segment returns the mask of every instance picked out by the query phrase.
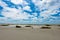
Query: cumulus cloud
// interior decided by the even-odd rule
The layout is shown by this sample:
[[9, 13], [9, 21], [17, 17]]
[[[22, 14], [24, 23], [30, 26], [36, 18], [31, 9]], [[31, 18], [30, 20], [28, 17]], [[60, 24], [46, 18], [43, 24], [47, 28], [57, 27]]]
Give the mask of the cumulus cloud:
[[[48, 22], [48, 23], [52, 21], [57, 21], [56, 19], [60, 20], [60, 19], [57, 19], [60, 18], [60, 17], [55, 17], [51, 15], [58, 14], [58, 12], [60, 12], [60, 10], [57, 9], [60, 8], [60, 0], [32, 0], [32, 2], [36, 7], [38, 7], [39, 11], [40, 11], [39, 15], [38, 14], [35, 9], [35, 11], [33, 10], [34, 12], [32, 12], [31, 6], [28, 6], [33, 4], [27, 3], [25, 0], [20, 0], [18, 1], [18, 0], [9, 0], [18, 7], [18, 9], [15, 8], [10, 8], [10, 7], [8, 7], [8, 5], [6, 3], [1, 0], [0, 0], [0, 6], [2, 6], [4, 9], [3, 9], [2, 14], [4, 17], [4, 19], [7, 18], [6, 20], [8, 20], [8, 18], [11, 18], [11, 20], [9, 19], [10, 20], [10, 23], [12, 21], [15, 20], [14, 22], [16, 22], [16, 20], [20, 20], [20, 21], [17, 22], [21, 22], [21, 20], [24, 21], [24, 24], [25, 22], [29, 23], [30, 21], [31, 23], [44, 23], [44, 21], [46, 21], [46, 23]], [[29, 11], [30, 13], [26, 12], [23, 11], [26, 10]], [[17, 6], [17, 5], [21, 5], [22, 6], [22, 8], [20, 6]], [[31, 15], [30, 13], [32, 13]], [[37, 17], [37, 16], [39, 16]], [[1, 20], [1, 18], [0, 19]], [[28, 20], [26, 21], [26, 20]], [[33, 7], [33, 6], [32, 6]], [[52, 19], [51, 19], [52, 18]], [[54, 20], [55, 19], [55, 20]], [[58, 23], [58, 22], [57, 23]]]
[[23, 0], [11, 0], [11, 2], [13, 2], [15, 4], [22, 4], [23, 2]]
[[8, 18], [17, 19], [27, 19], [32, 15], [27, 14], [29, 13], [22, 12], [22, 8], [21, 11], [19, 8], [19, 10], [14, 8], [4, 7], [7, 8], [3, 10], [2, 15], [3, 15]]

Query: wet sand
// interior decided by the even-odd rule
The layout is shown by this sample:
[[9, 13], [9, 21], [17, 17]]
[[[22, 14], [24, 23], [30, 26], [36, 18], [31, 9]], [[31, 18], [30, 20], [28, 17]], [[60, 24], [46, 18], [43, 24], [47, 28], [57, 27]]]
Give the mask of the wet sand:
[[0, 26], [0, 40], [60, 40], [60, 29], [29, 29], [17, 28], [1, 28]]

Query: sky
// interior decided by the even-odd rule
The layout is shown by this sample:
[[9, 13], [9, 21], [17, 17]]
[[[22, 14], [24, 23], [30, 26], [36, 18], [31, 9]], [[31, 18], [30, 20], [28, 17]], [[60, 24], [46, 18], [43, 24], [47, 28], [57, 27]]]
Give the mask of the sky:
[[60, 0], [0, 0], [0, 24], [60, 24]]

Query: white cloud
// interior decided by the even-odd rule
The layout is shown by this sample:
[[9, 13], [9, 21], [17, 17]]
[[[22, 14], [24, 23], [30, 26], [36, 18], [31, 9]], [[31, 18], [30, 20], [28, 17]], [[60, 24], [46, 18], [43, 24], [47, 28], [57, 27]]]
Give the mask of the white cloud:
[[6, 4], [0, 0], [0, 5], [4, 7], [6, 7], [8, 5]]
[[24, 13], [22, 9], [17, 9], [13, 8], [5, 7], [2, 13], [2, 15], [8, 18], [20, 20], [18, 19], [29, 19], [30, 16], [31, 18], [35, 16], [29, 14], [25, 12]]
[[26, 6], [22, 9], [25, 10], [31, 11], [30, 7], [28, 6]]
[[[58, 11], [57, 8], [59, 8], [60, 7], [59, 5], [60, 3], [57, 3], [51, 6], [50, 6], [50, 2], [52, 2], [52, 0], [46, 4], [48, 4], [42, 5], [42, 7], [40, 9], [42, 9], [40, 11], [46, 9], [48, 10], [43, 11], [40, 13], [40, 16], [41, 16], [47, 19], [48, 17], [50, 17], [51, 15], [57, 14], [57, 11]], [[53, 1], [54, 2], [54, 1]], [[39, 7], [40, 7], [40, 6]]]
[[17, 4], [22, 4], [23, 2], [23, 0], [11, 0], [12, 3]]
[[6, 4], [2, 2], [1, 3], [1, 7], [3, 3], [4, 4], [6, 5], [7, 6], [2, 6], [4, 7], [2, 14], [4, 16], [7, 18], [10, 18], [15, 20], [24, 19], [29, 19], [29, 17], [34, 18], [36, 17], [25, 12], [23, 12], [23, 10], [27, 10], [31, 11], [29, 6], [24, 7], [23, 9], [21, 8], [18, 9], [14, 8], [6, 7], [8, 6]]
[[[57, 18], [50, 15], [58, 14], [56, 13], [60, 11], [56, 10], [60, 7], [60, 3], [58, 2], [56, 1], [58, 0], [41, 0], [43, 1], [39, 0], [32, 0], [37, 7], [38, 5], [39, 10], [41, 11], [40, 14], [40, 18], [35, 17], [37, 16], [37, 13], [34, 13], [31, 15], [28, 13], [22, 11], [25, 10], [31, 11], [30, 7], [26, 5], [28, 5], [29, 4], [25, 1], [21, 0], [11, 0], [11, 2], [17, 5], [18, 4], [22, 4], [23, 8], [15, 9], [17, 8], [11, 8], [7, 7], [7, 4], [3, 3], [5, 2], [0, 1], [0, 5], [4, 7], [2, 14], [4, 16], [6, 17], [4, 18], [10, 18], [14, 20], [27, 19], [29, 19], [29, 17], [33, 20], [31, 21], [37, 22], [38, 21], [42, 22], [46, 19], [49, 19], [50, 21], [49, 22], [54, 20], [52, 19], [51, 20], [49, 18], [55, 18], [55, 19]], [[43, 9], [47, 9], [48, 10], [46, 10]], [[45, 10], [44, 11], [43, 11], [41, 10]], [[53, 4], [51, 4], [52, 2]], [[54, 2], [55, 3], [53, 3], [53, 2]], [[44, 18], [41, 18], [42, 17]], [[1, 19], [1, 18], [0, 17], [0, 19]]]

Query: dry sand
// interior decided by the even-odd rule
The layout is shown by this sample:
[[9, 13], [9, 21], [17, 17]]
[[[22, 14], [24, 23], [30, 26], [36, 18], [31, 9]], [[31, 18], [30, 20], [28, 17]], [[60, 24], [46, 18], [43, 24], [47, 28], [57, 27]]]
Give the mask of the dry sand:
[[22, 29], [18, 28], [1, 28], [0, 26], [0, 40], [60, 40], [60, 29], [26, 29], [20, 28]]

